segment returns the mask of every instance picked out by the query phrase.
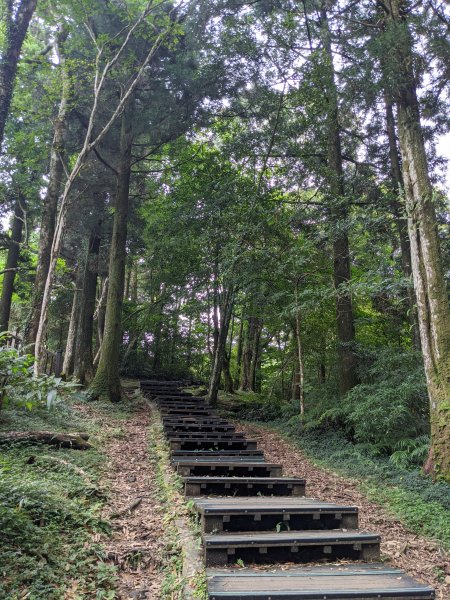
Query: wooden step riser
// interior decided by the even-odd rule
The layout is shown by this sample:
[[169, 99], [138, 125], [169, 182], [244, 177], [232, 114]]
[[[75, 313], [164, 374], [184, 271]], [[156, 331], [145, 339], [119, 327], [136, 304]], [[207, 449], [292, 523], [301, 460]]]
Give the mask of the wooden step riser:
[[190, 398], [178, 399], [156, 397], [155, 400], [159, 407], [165, 407], [194, 408], [198, 407], [205, 408], [212, 408], [202, 400], [196, 400], [194, 401]]
[[248, 515], [229, 515], [225, 516], [213, 515], [202, 515], [201, 520], [202, 532], [207, 533], [232, 532], [285, 531], [328, 530], [344, 528], [345, 529], [358, 529], [358, 516], [354, 514], [341, 515], [325, 514], [313, 515], [293, 514], [289, 515], [285, 514], [272, 515], [250, 514]]
[[170, 446], [171, 450], [189, 450], [202, 449], [206, 450], [215, 449], [256, 449], [257, 445], [256, 441], [242, 440], [231, 441], [209, 440], [196, 440], [170, 440]]
[[194, 399], [198, 398], [204, 401], [204, 397], [194, 397], [190, 394], [174, 391], [166, 390], [168, 391], [160, 390], [156, 390], [144, 389], [143, 393], [147, 395], [151, 395], [153, 397], [159, 397], [163, 399], [170, 399], [186, 401], [191, 401]]
[[170, 415], [162, 417], [162, 421], [164, 425], [168, 425], [189, 424], [198, 426], [207, 425], [230, 425], [229, 422], [218, 417], [210, 416], [212, 417], [204, 417], [180, 415]]
[[214, 416], [212, 412], [206, 409], [187, 410], [175, 408], [172, 409], [170, 408], [168, 409], [163, 409], [160, 411], [163, 417], [166, 416], [183, 416], [190, 417], [197, 416], [206, 418], [210, 416]]
[[284, 563], [288, 562], [297, 563], [307, 563], [311, 562], [345, 560], [365, 561], [370, 562], [380, 560], [380, 547], [378, 543], [365, 544], [341, 543], [343, 544], [311, 545], [297, 545], [272, 547], [268, 546], [216, 548], [205, 547], [204, 554], [206, 567], [219, 567], [234, 564], [238, 561], [242, 561], [246, 564], [256, 563], [261, 564]]
[[188, 410], [186, 411], [195, 410], [209, 410], [209, 407], [203, 403], [199, 402], [192, 405], [178, 402], [163, 402], [161, 403], [157, 401], [157, 406], [161, 411], [168, 410]]
[[262, 462], [260, 466], [247, 467], [238, 465], [231, 467], [224, 465], [189, 465], [177, 464], [177, 470], [178, 474], [183, 477], [192, 476], [216, 476], [239, 477], [280, 477], [282, 474], [282, 467], [267, 467]]
[[204, 495], [211, 496], [236, 496], [243, 497], [270, 496], [284, 497], [289, 496], [305, 496], [305, 484], [285, 484], [281, 483], [269, 484], [250, 484], [237, 482], [230, 484], [213, 483], [205, 485], [185, 483], [185, 495], [189, 497], [199, 497]]
[[235, 433], [235, 426], [211, 426], [207, 425], [199, 426], [180, 424], [181, 425], [169, 426], [165, 426], [164, 431], [167, 435], [172, 434], [177, 432], [190, 433], [212, 433], [216, 434], [227, 433]]
[[233, 441], [244, 440], [244, 434], [240, 433], [233, 432], [220, 432], [178, 431], [172, 432], [166, 432], [166, 436], [168, 440], [175, 439], [213, 439], [218, 441], [222, 440], [227, 441]]
[[219, 460], [227, 459], [231, 462], [236, 461], [241, 461], [252, 462], [256, 459], [258, 461], [265, 461], [263, 451], [257, 450], [222, 450], [218, 451], [202, 450], [180, 450], [172, 452], [172, 461], [175, 462], [184, 459], [192, 458], [198, 460], [212, 457]]

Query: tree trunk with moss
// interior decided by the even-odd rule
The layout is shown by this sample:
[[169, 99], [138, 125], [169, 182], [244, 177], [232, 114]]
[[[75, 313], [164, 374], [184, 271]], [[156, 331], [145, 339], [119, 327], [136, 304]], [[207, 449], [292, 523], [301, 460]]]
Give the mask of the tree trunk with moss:
[[50, 264], [51, 252], [55, 231], [58, 203], [65, 177], [64, 163], [65, 143], [71, 86], [71, 81], [64, 55], [64, 44], [67, 38], [68, 32], [65, 28], [61, 28], [57, 35], [55, 47], [61, 71], [62, 83], [61, 98], [57, 117], [55, 118], [53, 139], [50, 154], [50, 161], [47, 192], [43, 201], [43, 209], [40, 228], [38, 260], [30, 315], [25, 328], [25, 342], [30, 346], [29, 351], [33, 353], [33, 347], [36, 340], [41, 314], [41, 309], [45, 286]]
[[237, 350], [236, 357], [236, 370], [234, 383], [234, 387], [237, 389], [239, 386], [241, 374], [242, 362], [243, 345], [244, 337], [244, 319], [241, 314], [240, 321], [240, 325], [239, 330]]
[[92, 379], [94, 375], [92, 346], [93, 336], [93, 327], [98, 270], [98, 266], [99, 252], [101, 239], [100, 235], [101, 221], [94, 228], [89, 239], [88, 250], [83, 278], [83, 286], [81, 294], [79, 325], [77, 338], [76, 342], [74, 374], [82, 384], [89, 383]]
[[214, 356], [214, 362], [209, 385], [208, 400], [213, 405], [217, 404], [220, 381], [223, 367], [223, 363], [226, 352], [226, 346], [228, 334], [234, 303], [234, 291], [232, 288], [228, 288], [223, 294], [223, 301], [221, 305], [221, 317], [220, 326], [216, 349]]
[[389, 48], [387, 60], [395, 76], [393, 87], [398, 108], [398, 127], [411, 253], [413, 275], [418, 308], [421, 342], [430, 403], [432, 471], [435, 475], [450, 481], [450, 313], [444, 276], [433, 196], [420, 118], [419, 102], [417, 97], [412, 38], [406, 21], [407, 5], [403, 0], [392, 0], [389, 4], [388, 22], [386, 32], [393, 47]]
[[129, 192], [131, 172], [131, 156], [133, 136], [132, 123], [132, 107], [128, 106], [123, 112], [121, 120], [120, 151], [120, 163], [118, 171], [114, 218], [109, 267], [109, 283], [106, 307], [105, 324], [103, 339], [98, 367], [90, 388], [91, 397], [107, 396], [113, 403], [122, 400], [122, 392], [119, 374], [119, 362], [122, 339], [122, 312], [125, 278], [127, 222], [129, 203]]
[[233, 381], [231, 374], [230, 367], [230, 357], [227, 351], [225, 349], [223, 360], [223, 377], [224, 391], [229, 394], [234, 394], [234, 390]]
[[339, 387], [341, 395], [344, 395], [358, 383], [357, 368], [357, 357], [355, 351], [355, 328], [351, 294], [349, 287], [351, 276], [349, 241], [345, 226], [348, 216], [348, 210], [345, 200], [344, 178], [341, 143], [341, 130], [339, 120], [338, 92], [336, 82], [330, 31], [326, 7], [328, 3], [324, 2], [321, 12], [321, 21], [322, 41], [324, 46], [328, 71], [326, 88], [327, 108], [327, 182], [331, 205], [330, 214], [332, 223], [334, 227], [333, 238], [333, 275], [335, 291], [339, 370]]
[[3, 276], [2, 291], [0, 303], [0, 333], [8, 331], [14, 285], [19, 258], [22, 238], [22, 233], [25, 215], [25, 201], [20, 192], [18, 194], [14, 209], [14, 214], [11, 235], [9, 239], [9, 247]]
[[401, 169], [401, 163], [398, 149], [394, 115], [392, 102], [387, 94], [385, 94], [386, 127], [389, 145], [389, 152], [391, 172], [390, 174], [393, 190], [392, 210], [399, 238], [400, 246], [402, 271], [405, 278], [411, 280], [407, 288], [408, 310], [408, 317], [410, 324], [413, 344], [416, 349], [420, 351], [420, 334], [415, 292], [412, 282], [411, 249], [408, 234], [408, 226], [405, 212], [399, 197], [404, 187]]
[[2, 4], [2, 19], [4, 26], [2, 33], [3, 42], [0, 48], [0, 150], [1, 153], [3, 136], [13, 94], [14, 81], [16, 76], [18, 64], [23, 43], [28, 30], [29, 24], [36, 7], [37, 0], [22, 0], [18, 2], [9, 1]]
[[65, 349], [63, 367], [63, 374], [67, 377], [72, 376], [74, 371], [75, 352], [79, 323], [80, 305], [81, 301], [82, 271], [78, 266], [75, 279], [75, 285], [70, 318]]

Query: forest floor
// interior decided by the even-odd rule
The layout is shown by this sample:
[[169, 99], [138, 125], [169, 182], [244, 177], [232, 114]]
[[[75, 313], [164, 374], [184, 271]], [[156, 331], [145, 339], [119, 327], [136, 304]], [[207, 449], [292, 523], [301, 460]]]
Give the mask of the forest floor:
[[[116, 592], [119, 598], [140, 600], [157, 598], [162, 584], [161, 562], [164, 556], [164, 529], [162, 525], [162, 507], [158, 497], [157, 481], [154, 464], [150, 460], [148, 451], [149, 443], [148, 434], [150, 420], [148, 408], [140, 406], [121, 423], [121, 435], [111, 439], [105, 448], [105, 454], [108, 458], [108, 469], [101, 483], [108, 491], [108, 498], [101, 515], [111, 524], [111, 535], [97, 535], [94, 541], [99, 541], [105, 549], [106, 560], [117, 567]], [[84, 404], [78, 407], [83, 412], [98, 418], [98, 410], [94, 404], [88, 405]], [[106, 419], [105, 426], [115, 425]]]
[[17, 444], [2, 447], [0, 454], [0, 527], [2, 542], [0, 546], [0, 598], [7, 600], [84, 600], [131, 600], [182, 599], [184, 581], [182, 576], [183, 558], [180, 535], [176, 523], [183, 511], [184, 500], [166, 473], [169, 469], [161, 439], [160, 425], [147, 402], [134, 393], [131, 385], [128, 391], [129, 401], [114, 405], [104, 402], [67, 401], [50, 411], [10, 409], [1, 412], [0, 430], [9, 431], [49, 430], [55, 432], [83, 431], [89, 434], [90, 449], [83, 451], [36, 444]]
[[290, 441], [285, 439], [282, 434], [262, 425], [240, 423], [236, 430], [244, 432], [248, 438], [257, 440], [259, 448], [263, 450], [267, 459], [271, 462], [283, 464], [283, 474], [290, 476], [304, 477], [306, 481], [306, 490], [307, 496], [333, 502], [355, 505], [359, 507], [360, 528], [382, 535], [382, 557], [396, 567], [404, 569], [410, 575], [436, 588], [436, 600], [448, 600], [450, 596], [450, 554], [446, 552], [434, 541], [411, 532], [393, 515], [384, 507], [368, 498], [361, 490], [361, 481], [341, 476], [330, 470], [316, 464]]

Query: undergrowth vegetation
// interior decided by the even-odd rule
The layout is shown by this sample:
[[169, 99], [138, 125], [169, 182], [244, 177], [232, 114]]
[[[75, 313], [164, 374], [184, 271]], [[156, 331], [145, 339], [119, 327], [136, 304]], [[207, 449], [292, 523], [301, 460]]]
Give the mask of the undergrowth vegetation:
[[222, 394], [220, 404], [222, 413], [238, 419], [268, 423], [290, 439], [317, 464], [359, 480], [365, 493], [373, 500], [384, 504], [413, 531], [437, 539], [445, 548], [450, 548], [450, 486], [442, 481], [433, 482], [431, 478], [424, 475], [421, 469], [429, 451], [428, 418], [428, 404], [423, 369], [417, 353], [386, 350], [372, 354], [366, 353], [360, 373], [361, 383], [343, 398], [338, 400], [333, 382], [307, 387], [305, 417], [300, 419], [298, 402], [289, 402], [253, 393]]
[[24, 407], [28, 410], [45, 407], [49, 409], [60, 399], [62, 394], [70, 392], [79, 387], [78, 383], [66, 381], [54, 375], [42, 374], [38, 376], [33, 376], [33, 369], [34, 357], [28, 354], [24, 354], [13, 348], [2, 346], [3, 338], [0, 334], [0, 410], [4, 407]]
[[[106, 499], [105, 493], [98, 485], [107, 463], [104, 454], [94, 448], [84, 451], [66, 450], [48, 446], [17, 444], [3, 446], [0, 458], [0, 526], [2, 542], [0, 546], [0, 597], [15, 600], [21, 598], [59, 600], [66, 597], [108, 599], [115, 598], [116, 569], [106, 561], [102, 545], [92, 540], [109, 531], [109, 525], [101, 516], [101, 509]], [[15, 406], [1, 413], [0, 430], [38, 430], [44, 427], [56, 431], [82, 431], [96, 437], [100, 448], [106, 436], [115, 433], [106, 431], [104, 426], [74, 410], [69, 403], [56, 406], [52, 410], [36, 409], [32, 411]], [[117, 410], [105, 405], [102, 409], [110, 411]]]

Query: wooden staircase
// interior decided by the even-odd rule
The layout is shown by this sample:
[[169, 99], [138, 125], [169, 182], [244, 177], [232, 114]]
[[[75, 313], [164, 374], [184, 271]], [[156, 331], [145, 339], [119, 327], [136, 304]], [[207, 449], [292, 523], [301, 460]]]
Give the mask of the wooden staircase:
[[[305, 497], [305, 479], [282, 476], [282, 466], [267, 462], [255, 442], [236, 432], [234, 426], [223, 419], [201, 398], [194, 397], [181, 390], [188, 382], [142, 381], [142, 392], [156, 402], [161, 413], [165, 434], [170, 444], [172, 464], [184, 481], [186, 495], [192, 498], [200, 518], [210, 600], [366, 600], [372, 599], [395, 600], [419, 600], [435, 598], [434, 590], [414, 580], [403, 572], [380, 563], [380, 539], [378, 535], [358, 529], [358, 507], [341, 505]], [[246, 569], [232, 569], [237, 563], [246, 565]], [[312, 567], [310, 563], [322, 563]]]

